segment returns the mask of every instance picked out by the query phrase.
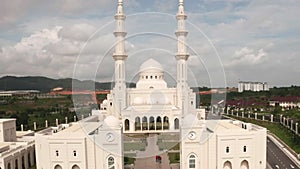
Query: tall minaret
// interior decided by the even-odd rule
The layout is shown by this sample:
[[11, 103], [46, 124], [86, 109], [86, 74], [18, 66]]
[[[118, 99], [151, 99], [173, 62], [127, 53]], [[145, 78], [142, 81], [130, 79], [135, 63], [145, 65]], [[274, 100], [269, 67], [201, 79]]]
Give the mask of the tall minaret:
[[188, 97], [188, 93], [189, 89], [187, 81], [187, 62], [189, 55], [187, 51], [186, 41], [188, 32], [186, 29], [185, 25], [185, 21], [187, 18], [187, 16], [184, 11], [184, 0], [179, 0], [179, 3], [178, 12], [176, 16], [178, 23], [178, 28], [175, 34], [176, 34], [178, 42], [176, 58], [177, 60], [177, 82], [178, 106], [181, 107], [186, 113], [188, 106], [188, 102], [189, 98]]
[[113, 57], [115, 61], [115, 75], [114, 73], [115, 79], [115, 86], [113, 90], [113, 97], [115, 105], [114, 104], [115, 110], [113, 111], [120, 113], [121, 113], [120, 110], [124, 109], [126, 105], [126, 90], [125, 69], [125, 60], [127, 59], [127, 55], [125, 49], [125, 37], [127, 34], [125, 30], [125, 21], [126, 17], [123, 11], [123, 2], [122, 0], [118, 0], [118, 5], [117, 12], [114, 18], [115, 18], [116, 24], [116, 28], [114, 32], [114, 34], [116, 38], [116, 43], [115, 50], [113, 54]]

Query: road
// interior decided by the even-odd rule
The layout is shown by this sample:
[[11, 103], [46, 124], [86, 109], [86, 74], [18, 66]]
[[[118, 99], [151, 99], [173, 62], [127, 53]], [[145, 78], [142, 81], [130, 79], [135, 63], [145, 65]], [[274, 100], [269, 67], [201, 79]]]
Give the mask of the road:
[[299, 169], [295, 163], [285, 154], [281, 148], [279, 148], [268, 136], [267, 141], [267, 161], [272, 168], [275, 169]]

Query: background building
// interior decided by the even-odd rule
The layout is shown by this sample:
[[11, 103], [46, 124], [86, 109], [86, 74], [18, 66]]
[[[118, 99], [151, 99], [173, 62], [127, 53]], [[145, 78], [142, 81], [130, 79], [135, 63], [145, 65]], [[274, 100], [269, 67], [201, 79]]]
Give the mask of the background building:
[[259, 92], [260, 91], [269, 91], [269, 84], [268, 86], [267, 82], [250, 82], [240, 81], [238, 84], [238, 92], [249, 91]]
[[21, 131], [17, 131], [16, 133], [16, 120], [14, 119], [0, 119], [0, 168], [7, 169], [16, 169], [18, 168], [23, 169], [27, 169], [35, 164], [35, 158], [34, 137], [34, 132], [28, 131], [25, 132]]

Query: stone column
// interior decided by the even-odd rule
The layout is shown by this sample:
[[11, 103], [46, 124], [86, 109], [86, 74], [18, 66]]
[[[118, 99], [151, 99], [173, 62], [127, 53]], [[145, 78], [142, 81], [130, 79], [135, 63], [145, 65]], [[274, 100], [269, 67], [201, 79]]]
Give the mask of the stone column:
[[34, 122], [34, 130], [37, 130], [36, 122]]
[[22, 123], [21, 126], [21, 131], [24, 131], [24, 127]]
[[251, 117], [250, 112], [248, 112], [248, 117], [250, 120]]
[[135, 122], [131, 120], [130, 119], [129, 124], [130, 126], [129, 131], [135, 131]]
[[76, 122], [76, 116], [72, 117], [74, 118], [74, 122]]
[[48, 121], [46, 119], [45, 124], [46, 129], [48, 126]]
[[56, 120], [56, 126], [58, 126], [59, 125], [58, 120], [57, 118]]
[[262, 118], [263, 122], [265, 120], [265, 116], [263, 114]]
[[283, 123], [283, 118], [282, 120], [283, 115], [281, 113], [280, 118], [280, 123]]
[[68, 117], [65, 117], [65, 124], [68, 124]]
[[237, 111], [236, 114], [237, 118], [239, 114], [238, 113]]
[[296, 134], [298, 134], [298, 123], [296, 123], [295, 126], [296, 126], [295, 129]]
[[291, 120], [290, 123], [291, 130], [293, 131], [293, 120]]
[[242, 112], [242, 118], [244, 118], [244, 112]]
[[257, 120], [257, 113], [255, 113], [255, 120]]
[[271, 114], [271, 118], [270, 120], [273, 124], [273, 114]]

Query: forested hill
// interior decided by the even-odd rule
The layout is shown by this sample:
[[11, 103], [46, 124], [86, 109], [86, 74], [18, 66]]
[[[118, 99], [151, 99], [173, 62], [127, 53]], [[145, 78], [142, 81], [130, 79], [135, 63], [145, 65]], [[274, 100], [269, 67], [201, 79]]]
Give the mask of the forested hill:
[[[67, 90], [71, 90], [72, 88], [72, 80], [71, 78], [61, 79], [53, 79], [45, 77], [34, 76], [20, 77], [10, 76], [7, 76], [0, 78], [0, 91], [19, 90], [38, 90], [42, 92], [47, 92], [52, 91], [50, 90], [57, 87], [61, 87]], [[90, 80], [82, 81], [78, 80], [74, 80], [74, 81], [76, 85], [76, 89], [86, 90], [88, 89], [107, 90], [111, 89], [112, 83], [110, 82], [101, 83], [92, 81]], [[135, 85], [131, 83], [127, 85], [133, 86], [131, 85]]]

